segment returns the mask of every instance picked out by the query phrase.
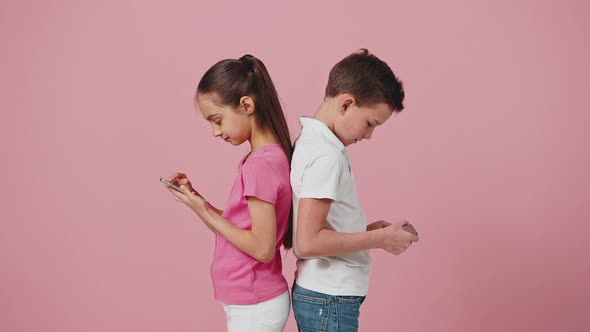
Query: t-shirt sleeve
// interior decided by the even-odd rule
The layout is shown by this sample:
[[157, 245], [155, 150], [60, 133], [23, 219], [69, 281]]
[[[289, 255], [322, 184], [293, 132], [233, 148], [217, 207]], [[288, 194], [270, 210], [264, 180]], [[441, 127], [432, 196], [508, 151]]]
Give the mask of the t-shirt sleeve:
[[337, 196], [339, 181], [342, 170], [341, 156], [336, 153], [327, 153], [313, 159], [305, 169], [302, 176], [302, 182], [300, 198], [306, 198], [329, 199], [336, 200]]
[[242, 167], [242, 178], [244, 189], [244, 195], [245, 197], [249, 196], [258, 198], [271, 204], [276, 204], [277, 199], [280, 188], [280, 182], [275, 172], [266, 160], [259, 158], [247, 160]]

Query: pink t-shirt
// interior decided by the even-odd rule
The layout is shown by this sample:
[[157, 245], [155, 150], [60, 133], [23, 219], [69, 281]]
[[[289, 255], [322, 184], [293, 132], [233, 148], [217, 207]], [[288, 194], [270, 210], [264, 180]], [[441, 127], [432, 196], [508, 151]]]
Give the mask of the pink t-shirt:
[[288, 159], [279, 144], [270, 144], [261, 148], [248, 158], [243, 158], [239, 165], [238, 174], [232, 188], [223, 216], [236, 226], [242, 229], [251, 229], [252, 222], [247, 203], [247, 197], [252, 196], [275, 205], [277, 228], [277, 243], [274, 257], [269, 263], [263, 264], [240, 250], [216, 232], [216, 241], [214, 259], [211, 266], [211, 272], [216, 300], [226, 304], [234, 304], [238, 305], [253, 304], [271, 299], [287, 291], [288, 285], [282, 274], [282, 264], [280, 251], [281, 241], [287, 229], [292, 196], [290, 181], [290, 167]]

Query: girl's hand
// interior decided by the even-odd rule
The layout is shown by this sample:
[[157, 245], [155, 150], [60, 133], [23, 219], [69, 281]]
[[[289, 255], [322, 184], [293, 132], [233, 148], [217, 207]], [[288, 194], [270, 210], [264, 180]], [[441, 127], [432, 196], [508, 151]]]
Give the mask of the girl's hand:
[[185, 173], [176, 172], [167, 178], [167, 180], [174, 184], [178, 186], [186, 185], [188, 187], [190, 192], [202, 197], [192, 186]]
[[196, 212], [201, 211], [207, 207], [207, 201], [193, 188], [191, 183], [185, 174], [177, 172], [168, 177], [168, 181], [179, 186], [183, 191], [182, 193], [170, 187], [166, 186], [167, 189], [174, 195], [176, 200], [183, 203], [188, 206]]

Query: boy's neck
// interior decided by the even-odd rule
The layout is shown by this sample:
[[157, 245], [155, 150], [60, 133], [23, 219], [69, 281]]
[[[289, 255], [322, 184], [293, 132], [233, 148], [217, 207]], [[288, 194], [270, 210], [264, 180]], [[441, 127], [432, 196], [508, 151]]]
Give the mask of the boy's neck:
[[313, 118], [322, 122], [334, 133], [334, 123], [336, 119], [337, 112], [337, 108], [335, 102], [333, 98], [326, 98], [319, 107], [315, 114], [314, 114]]

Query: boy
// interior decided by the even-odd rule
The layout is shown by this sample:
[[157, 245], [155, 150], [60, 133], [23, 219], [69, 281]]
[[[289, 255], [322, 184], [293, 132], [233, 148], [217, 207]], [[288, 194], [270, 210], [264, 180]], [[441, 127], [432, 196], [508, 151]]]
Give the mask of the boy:
[[294, 228], [294, 251], [298, 259], [296, 278], [293, 288], [293, 308], [299, 331], [358, 331], [359, 310], [367, 292], [370, 270], [369, 249], [380, 248], [398, 256], [419, 238], [401, 228], [409, 223], [402, 220], [392, 224], [382, 220], [367, 225], [365, 216], [359, 204], [346, 146], [371, 137], [374, 130], [403, 109], [404, 92], [401, 84], [388, 65], [364, 49], [346, 57], [332, 68], [325, 94], [325, 98], [313, 118], [301, 117], [302, 132], [296, 143], [291, 165], [291, 181], [293, 193]]

